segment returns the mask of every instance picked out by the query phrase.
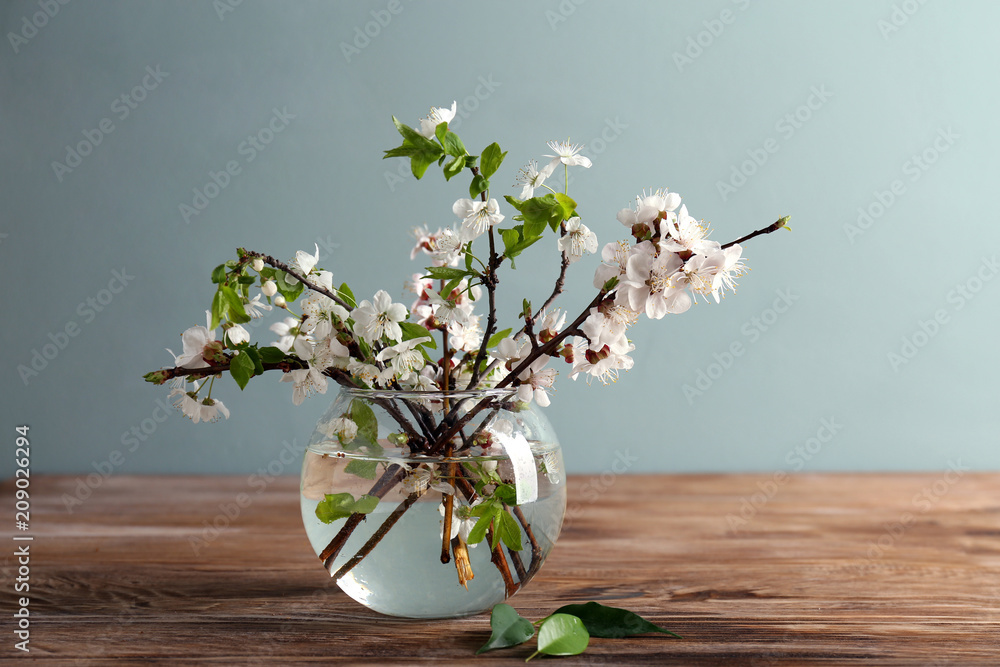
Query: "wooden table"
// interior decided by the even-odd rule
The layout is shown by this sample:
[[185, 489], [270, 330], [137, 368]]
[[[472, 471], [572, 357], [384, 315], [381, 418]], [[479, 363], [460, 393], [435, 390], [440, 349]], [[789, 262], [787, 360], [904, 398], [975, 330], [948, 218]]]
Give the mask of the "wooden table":
[[[682, 641], [657, 634], [622, 640], [593, 639], [587, 652], [558, 664], [700, 664], [781, 665], [813, 662], [905, 665], [1000, 664], [1000, 474], [948, 473], [892, 474], [616, 476], [570, 478], [569, 521], [542, 572], [511, 602], [525, 617], [540, 618], [564, 603], [594, 600], [631, 609], [683, 635]], [[297, 479], [279, 478], [266, 484], [233, 477], [148, 477], [112, 475], [69, 512], [65, 501], [79, 490], [76, 477], [32, 477], [31, 503], [30, 544], [30, 655], [14, 650], [10, 614], [17, 603], [13, 582], [17, 569], [12, 540], [14, 483], [5, 480], [1, 491], [8, 514], [2, 590], [4, 639], [0, 660], [20, 656], [54, 664], [287, 664], [341, 662], [360, 664], [523, 664], [528, 647], [473, 656], [489, 634], [487, 615], [447, 621], [409, 621], [379, 616], [341, 594], [312, 555], [299, 520]]]

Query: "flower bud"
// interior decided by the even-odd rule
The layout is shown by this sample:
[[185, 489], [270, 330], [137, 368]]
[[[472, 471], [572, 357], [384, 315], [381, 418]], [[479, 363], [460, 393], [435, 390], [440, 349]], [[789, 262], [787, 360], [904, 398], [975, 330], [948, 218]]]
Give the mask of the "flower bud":
[[226, 357], [223, 351], [223, 343], [220, 341], [212, 341], [205, 345], [203, 349], [202, 356], [203, 360], [209, 364], [216, 364], [226, 361]]
[[268, 280], [264, 282], [261, 288], [262, 293], [267, 297], [273, 297], [277, 292], [277, 287], [276, 283], [272, 280]]
[[273, 301], [275, 306], [281, 308], [286, 308], [287, 304], [285, 297], [281, 295], [275, 296]]
[[255, 258], [251, 263], [251, 267], [256, 271], [259, 272], [265, 267], [263, 260], [259, 258]]

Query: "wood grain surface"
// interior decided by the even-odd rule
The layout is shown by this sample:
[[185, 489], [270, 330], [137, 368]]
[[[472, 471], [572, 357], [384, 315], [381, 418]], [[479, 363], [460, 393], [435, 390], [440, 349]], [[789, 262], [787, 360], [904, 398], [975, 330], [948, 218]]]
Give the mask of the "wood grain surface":
[[[657, 634], [627, 639], [593, 639], [585, 655], [559, 659], [559, 664], [668, 665], [890, 664], [895, 665], [1000, 664], [1000, 474], [951, 473], [798, 475], [776, 480], [773, 475], [715, 475], [571, 477], [568, 524], [542, 572], [510, 602], [527, 618], [540, 618], [564, 603], [592, 601], [629, 608], [684, 636], [679, 640]], [[4, 548], [2, 662], [100, 665], [291, 664], [521, 664], [532, 650], [526, 646], [476, 657], [473, 652], [490, 636], [487, 615], [447, 621], [409, 621], [380, 616], [355, 603], [336, 588], [310, 549], [301, 525], [296, 479], [278, 477], [263, 488], [245, 478], [114, 476], [69, 512], [63, 495], [77, 492], [76, 477], [36, 477], [31, 479], [31, 653], [15, 651], [10, 612], [15, 608], [13, 547]], [[2, 483], [5, 543], [13, 546], [13, 482]], [[214, 522], [224, 528], [216, 533], [205, 528]]]

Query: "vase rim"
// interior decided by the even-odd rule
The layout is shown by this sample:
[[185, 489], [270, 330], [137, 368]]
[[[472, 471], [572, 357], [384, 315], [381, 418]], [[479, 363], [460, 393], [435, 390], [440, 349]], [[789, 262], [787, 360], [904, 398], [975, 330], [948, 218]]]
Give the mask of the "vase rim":
[[489, 388], [462, 390], [404, 390], [382, 389], [370, 389], [350, 387], [341, 387], [341, 392], [353, 396], [361, 398], [390, 399], [414, 399], [433, 400], [447, 398], [452, 400], [456, 399], [477, 398], [506, 398], [513, 397], [517, 392], [517, 387]]

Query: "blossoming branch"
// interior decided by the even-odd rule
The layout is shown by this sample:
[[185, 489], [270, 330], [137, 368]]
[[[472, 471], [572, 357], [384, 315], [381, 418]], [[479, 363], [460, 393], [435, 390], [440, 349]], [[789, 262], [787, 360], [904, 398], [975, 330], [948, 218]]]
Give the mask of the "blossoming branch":
[[[215, 394], [214, 381], [228, 373], [241, 389], [253, 378], [272, 370], [281, 371], [281, 381], [291, 385], [293, 404], [327, 390], [330, 380], [349, 387], [426, 391], [514, 387], [519, 400], [548, 406], [560, 363], [574, 380], [581, 375], [606, 383], [633, 366], [628, 329], [643, 315], [655, 320], [687, 311], [697, 299], [719, 301], [745, 271], [742, 242], [786, 226], [787, 217], [729, 244], [709, 240], [708, 224], [691, 216], [677, 193], [664, 189], [636, 196], [634, 205], [616, 213], [627, 237], [604, 245], [593, 279], [596, 296], [573, 318], [554, 304], [563, 291], [570, 266], [599, 249], [596, 235], [585, 223], [568, 191], [568, 169], [593, 166], [577, 145], [552, 140], [542, 168], [532, 159], [516, 173], [517, 197], [506, 195], [507, 212], [492, 195], [492, 180], [508, 155], [494, 142], [473, 156], [449, 126], [457, 107], [432, 109], [418, 130], [392, 119], [404, 141], [384, 155], [409, 159], [413, 175], [419, 180], [435, 162], [447, 180], [469, 173], [468, 197], [460, 197], [450, 206], [456, 222], [445, 229], [416, 228], [411, 260], [423, 255], [429, 265], [405, 282], [414, 299], [407, 308], [384, 289], [359, 302], [345, 281], [336, 286], [333, 273], [318, 266], [319, 254], [300, 251], [287, 263], [258, 252], [238, 248], [237, 258], [215, 267], [210, 278], [218, 286], [205, 325], [186, 329], [172, 367], [148, 373], [144, 378], [158, 385], [169, 382], [176, 406], [195, 423], [229, 416], [229, 410]], [[500, 330], [495, 299], [499, 269], [548, 236], [558, 253], [558, 273], [553, 288], [537, 309], [525, 298], [520, 319]], [[268, 346], [253, 343], [245, 324], [275, 308], [285, 311], [285, 317], [269, 327], [276, 337]], [[410, 443], [413, 450], [436, 454], [441, 445], [423, 436]], [[564, 174], [562, 191], [549, 185], [559, 168]], [[339, 425], [338, 438], [347, 438], [356, 424]]]

